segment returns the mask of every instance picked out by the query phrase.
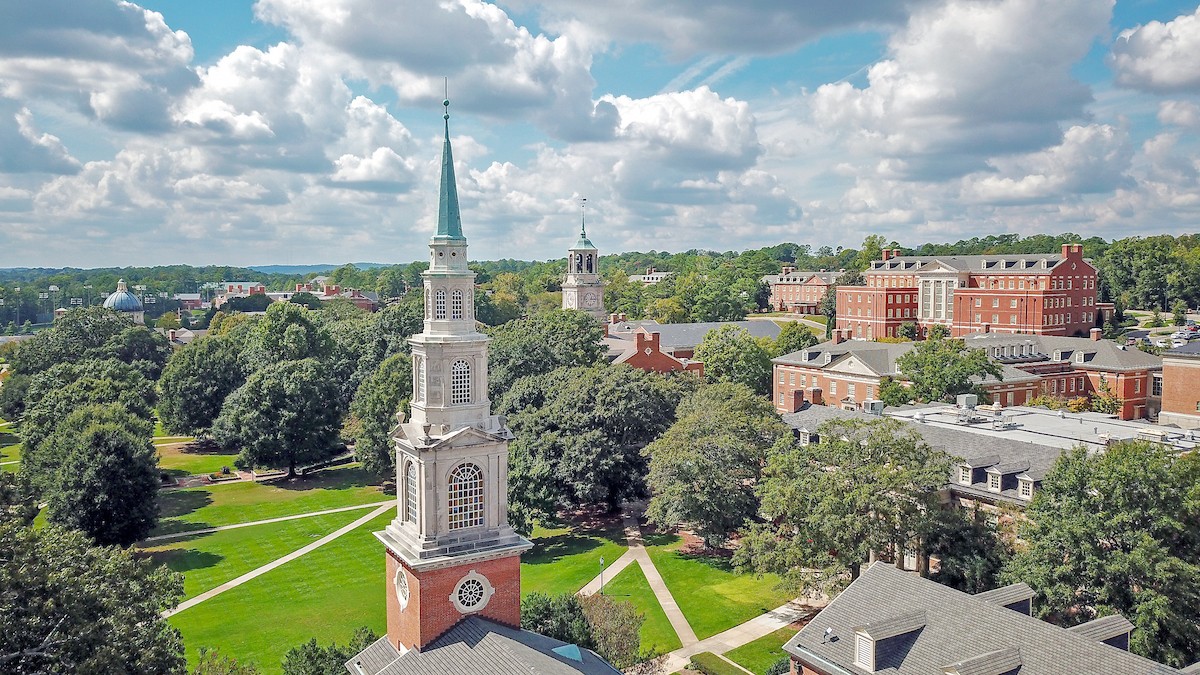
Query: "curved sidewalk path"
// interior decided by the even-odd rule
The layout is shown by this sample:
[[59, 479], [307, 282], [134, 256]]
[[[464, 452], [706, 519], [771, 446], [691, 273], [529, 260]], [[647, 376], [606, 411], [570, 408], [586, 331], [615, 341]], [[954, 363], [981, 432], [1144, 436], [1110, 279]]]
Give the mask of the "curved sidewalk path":
[[247, 582], [312, 551], [356, 529], [395, 506], [395, 501], [391, 500], [381, 505], [366, 515], [306, 546], [201, 594], [183, 602], [173, 609], [164, 611], [161, 615], [166, 618], [190, 608]]

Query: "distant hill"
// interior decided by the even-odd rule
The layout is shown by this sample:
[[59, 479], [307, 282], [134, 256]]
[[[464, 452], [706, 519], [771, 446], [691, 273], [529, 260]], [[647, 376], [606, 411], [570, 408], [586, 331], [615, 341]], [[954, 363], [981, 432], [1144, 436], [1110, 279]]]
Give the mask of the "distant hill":
[[[343, 264], [315, 264], [311, 265], [269, 265], [249, 266], [248, 269], [265, 274], [300, 275], [315, 273], [322, 273], [331, 272]], [[372, 269], [391, 266], [393, 264], [361, 262], [352, 263], [357, 269]]]

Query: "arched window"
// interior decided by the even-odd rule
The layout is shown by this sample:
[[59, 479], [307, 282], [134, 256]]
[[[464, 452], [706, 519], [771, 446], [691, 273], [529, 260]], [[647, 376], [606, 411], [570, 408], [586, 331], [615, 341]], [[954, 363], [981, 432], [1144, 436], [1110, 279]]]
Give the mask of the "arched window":
[[410, 461], [407, 464], [405, 472], [405, 489], [406, 521], [417, 523], [418, 499], [417, 493], [418, 489], [417, 468], [415, 462]]
[[463, 294], [461, 290], [454, 290], [451, 295], [451, 319], [463, 319]]
[[435, 313], [434, 318], [437, 319], [442, 320], [446, 319], [446, 293], [444, 289], [438, 289], [435, 294]]
[[450, 475], [448, 487], [448, 525], [451, 530], [483, 525], [483, 473], [477, 465], [468, 463], [457, 467]]
[[593, 272], [593, 256], [589, 253], [586, 258], [586, 270], [589, 274]]
[[451, 370], [451, 404], [454, 405], [466, 404], [471, 402], [471, 371], [470, 364], [466, 361], [460, 360], [453, 363]]
[[422, 403], [426, 402], [426, 364], [424, 358], [417, 358], [417, 367], [414, 372], [416, 382], [414, 388], [416, 394], [416, 400]]
[[578, 273], [582, 272], [582, 254], [576, 254], [575, 258], [575, 262], [576, 272]]

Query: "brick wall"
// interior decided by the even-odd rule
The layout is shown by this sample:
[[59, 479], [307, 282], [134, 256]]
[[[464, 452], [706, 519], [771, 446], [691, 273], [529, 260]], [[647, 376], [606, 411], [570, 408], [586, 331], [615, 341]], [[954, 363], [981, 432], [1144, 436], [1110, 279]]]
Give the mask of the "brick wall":
[[[510, 626], [520, 626], [520, 556], [516, 555], [480, 562], [471, 562], [453, 567], [417, 572], [410, 571], [392, 552], [386, 551], [386, 565], [387, 635], [391, 643], [409, 648], [420, 648], [443, 633], [464, 617], [449, 599], [460, 579], [472, 571], [485, 576], [495, 592], [479, 615]], [[403, 566], [408, 579], [410, 594], [407, 606], [402, 612], [394, 583], [396, 571]]]
[[1162, 413], [1188, 416], [1200, 419], [1200, 384], [1200, 359], [1188, 358], [1172, 358], [1168, 356], [1164, 358], [1162, 376]]

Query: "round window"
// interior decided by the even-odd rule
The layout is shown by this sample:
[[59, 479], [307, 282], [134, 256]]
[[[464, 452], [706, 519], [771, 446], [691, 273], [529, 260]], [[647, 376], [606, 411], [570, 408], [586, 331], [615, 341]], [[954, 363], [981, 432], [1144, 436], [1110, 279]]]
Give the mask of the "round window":
[[494, 591], [487, 578], [473, 570], [457, 582], [449, 600], [461, 614], [468, 614], [482, 611], [488, 603]]
[[407, 576], [402, 567], [396, 572], [395, 582], [397, 597], [402, 611], [406, 608], [410, 595], [410, 590], [407, 579]]

